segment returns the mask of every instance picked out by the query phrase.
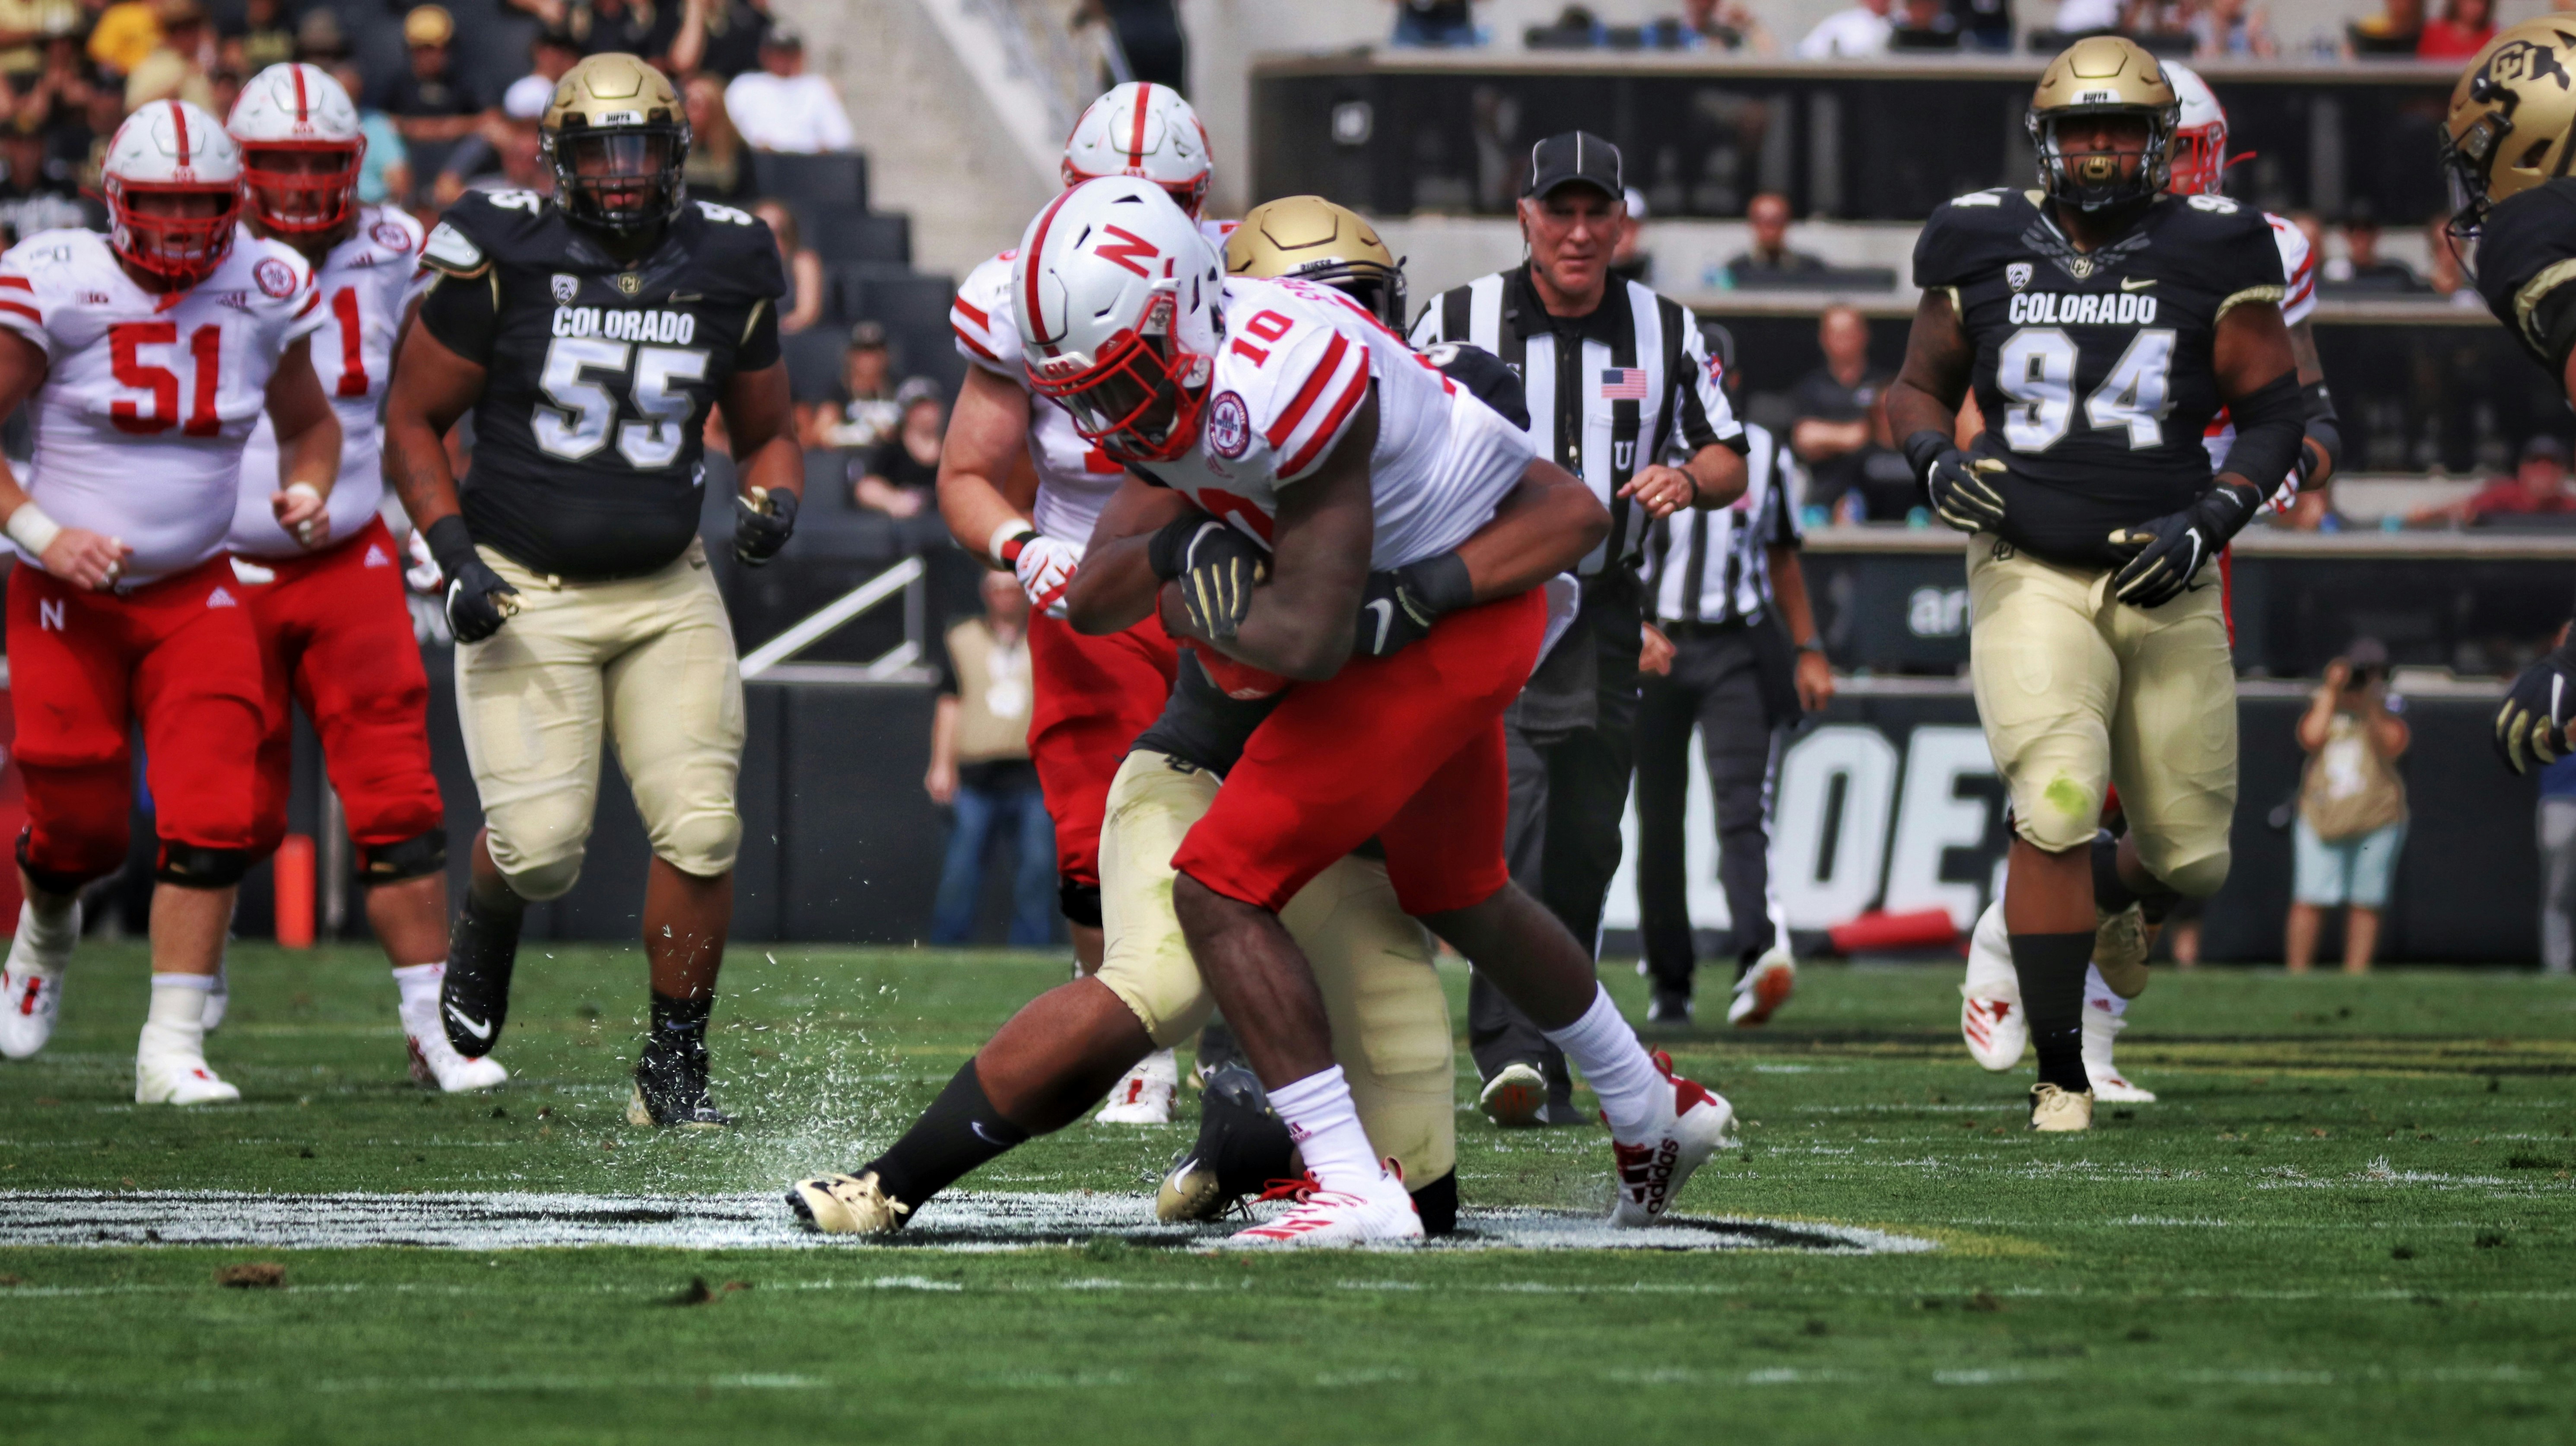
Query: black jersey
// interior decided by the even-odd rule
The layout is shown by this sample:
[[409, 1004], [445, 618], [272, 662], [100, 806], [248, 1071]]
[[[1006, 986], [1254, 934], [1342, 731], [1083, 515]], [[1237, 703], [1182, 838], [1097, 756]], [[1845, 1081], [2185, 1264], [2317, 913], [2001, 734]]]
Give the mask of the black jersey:
[[672, 563], [697, 534], [703, 487], [703, 427], [734, 373], [765, 368], [780, 359], [775, 303], [786, 287], [770, 229], [747, 213], [702, 201], [684, 206], [649, 255], [621, 262], [549, 200], [530, 192], [469, 194], [448, 211], [425, 245], [424, 260], [437, 273], [419, 320], [449, 350], [488, 369], [475, 414], [475, 449], [459, 495], [472, 537], [536, 572], [584, 581], [640, 575]]
[[1999, 188], [1959, 197], [1937, 209], [1918, 237], [1913, 268], [1918, 286], [1949, 293], [1975, 352], [1973, 387], [1986, 429], [1977, 453], [2007, 460], [2005, 539], [2043, 559], [2069, 566], [2108, 567], [2122, 560], [2107, 547], [2112, 531], [2179, 510], [2208, 489], [2213, 472], [2201, 438], [2221, 405], [2212, 359], [2218, 318], [2237, 304], [2276, 305], [2286, 292], [2278, 250], [2262, 212], [2219, 196], [2158, 197], [2126, 235], [2089, 253], [2076, 250], [2041, 204], [2041, 192]]
[[2569, 353], [2576, 347], [2576, 270], [2576, 180], [2557, 179], [2505, 199], [2490, 210], [2476, 247], [2477, 287], [2494, 315], [2511, 331], [2525, 350], [2557, 377], [2563, 378]]

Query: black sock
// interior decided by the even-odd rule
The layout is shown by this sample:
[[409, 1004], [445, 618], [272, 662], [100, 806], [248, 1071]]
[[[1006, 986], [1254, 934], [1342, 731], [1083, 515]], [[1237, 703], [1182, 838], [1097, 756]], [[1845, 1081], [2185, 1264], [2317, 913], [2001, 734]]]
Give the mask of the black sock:
[[653, 990], [650, 997], [650, 1028], [647, 1047], [651, 1049], [702, 1052], [714, 998], [712, 993], [700, 998], [674, 998]]
[[957, 1073], [916, 1123], [886, 1152], [857, 1173], [877, 1172], [880, 1189], [897, 1201], [915, 1207], [981, 1165], [1029, 1139], [1029, 1132], [1003, 1118], [987, 1098], [972, 1058]]
[[2078, 933], [2009, 935], [2009, 942], [2032, 1043], [2038, 1057], [2038, 1079], [2076, 1093], [2090, 1089], [2081, 1054], [2081, 1024], [2085, 978], [2096, 935], [2090, 930]]
[[2118, 841], [2106, 830], [2098, 832], [2090, 852], [2094, 899], [2098, 911], [2110, 914], [2119, 913], [2138, 900], [2139, 895], [2122, 880], [2117, 865]]

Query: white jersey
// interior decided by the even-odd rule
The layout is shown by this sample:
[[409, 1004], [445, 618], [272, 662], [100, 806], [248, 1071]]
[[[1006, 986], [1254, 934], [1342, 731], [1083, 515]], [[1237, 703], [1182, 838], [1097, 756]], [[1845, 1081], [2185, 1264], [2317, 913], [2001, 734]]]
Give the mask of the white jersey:
[[[314, 275], [323, 321], [311, 345], [313, 366], [339, 420], [343, 438], [339, 476], [328, 499], [329, 537], [335, 543], [353, 537], [381, 507], [384, 492], [378, 407], [390, 370], [395, 336], [419, 260], [423, 232], [418, 222], [398, 209], [369, 207], [361, 209], [354, 234], [333, 248]], [[276, 521], [270, 499], [280, 486], [279, 459], [273, 423], [262, 413], [243, 452], [236, 510], [227, 544], [234, 553], [255, 557], [292, 557], [304, 552]]]
[[[1019, 386], [1029, 395], [1030, 415], [1026, 446], [1039, 482], [1032, 520], [1038, 532], [1082, 550], [1090, 538], [1102, 510], [1123, 484], [1125, 469], [1080, 435], [1066, 409], [1029, 389], [1010, 291], [1014, 251], [1006, 251], [977, 266], [959, 287], [950, 316], [957, 351], [971, 364]], [[1200, 220], [1201, 237], [1220, 255], [1237, 222]]]
[[1452, 550], [1492, 517], [1496, 504], [1519, 482], [1536, 454], [1528, 436], [1463, 390], [1345, 295], [1311, 282], [1234, 277], [1224, 283], [1225, 331], [1193, 448], [1177, 461], [1136, 467], [1140, 476], [1184, 492], [1203, 509], [1267, 544], [1282, 490], [1316, 474], [1347, 432], [1375, 380], [1378, 390], [1378, 433], [1370, 461], [1374, 532], [1370, 566], [1382, 571]]
[[[2293, 327], [2307, 320], [2315, 308], [2315, 260], [2304, 234], [2291, 222], [2278, 214], [2264, 213], [2278, 249], [2287, 286], [2279, 305], [2285, 325]], [[2214, 472], [2223, 468], [2236, 434], [2230, 414], [2223, 407], [2205, 427], [2204, 444]], [[2276, 500], [2286, 503], [2289, 497], [2285, 494]]]
[[210, 278], [181, 293], [148, 293], [126, 274], [100, 233], [66, 230], [41, 233], [0, 254], [0, 324], [44, 350], [49, 374], [32, 399], [34, 454], [22, 485], [56, 522], [122, 539], [134, 552], [124, 575], [129, 583], [149, 582], [187, 569], [221, 553], [235, 512], [242, 448], [265, 407], [266, 386], [285, 347], [321, 326], [324, 312], [307, 263], [292, 248], [238, 231], [232, 250]]

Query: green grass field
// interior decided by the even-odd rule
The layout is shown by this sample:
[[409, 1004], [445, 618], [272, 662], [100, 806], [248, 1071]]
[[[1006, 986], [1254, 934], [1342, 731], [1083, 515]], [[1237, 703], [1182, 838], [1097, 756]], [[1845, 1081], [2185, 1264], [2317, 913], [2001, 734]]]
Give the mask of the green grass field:
[[[2163, 975], [2135, 1009], [2122, 1063], [2163, 1102], [2112, 1111], [2091, 1136], [2035, 1138], [2020, 1129], [2023, 1079], [1978, 1071], [1955, 1037], [1957, 969], [1813, 968], [1772, 1030], [1666, 1037], [1681, 1067], [1735, 1099], [1748, 1141], [1688, 1188], [1690, 1212], [1873, 1226], [1938, 1242], [1931, 1253], [1370, 1253], [1261, 1258], [1140, 1248], [1107, 1234], [1075, 1247], [978, 1254], [871, 1246], [806, 1250], [0, 1247], [0, 1440], [17, 1441], [1263, 1441], [2112, 1441], [2567, 1441], [2576, 1406], [2576, 984], [2443, 970], [2289, 981], [2274, 971]], [[18, 1191], [587, 1192], [664, 1196], [771, 1190], [797, 1172], [864, 1160], [1019, 1002], [1062, 977], [1054, 961], [893, 951], [738, 948], [716, 1042], [720, 1096], [743, 1123], [725, 1136], [657, 1137], [621, 1119], [642, 991], [633, 951], [530, 947], [503, 1055], [518, 1077], [493, 1097], [431, 1098], [407, 1085], [381, 960], [364, 950], [235, 951], [235, 1015], [208, 1051], [246, 1102], [194, 1114], [131, 1106], [131, 1049], [146, 990], [140, 949], [85, 949], [52, 1050], [0, 1068], [0, 1242]], [[1466, 1199], [1591, 1209], [1606, 1201], [1604, 1136], [1592, 1129], [1500, 1136], [1470, 1111], [1459, 1116]], [[1005, 1158], [968, 1187], [1139, 1195], [1192, 1128], [1077, 1127]], [[225, 1289], [217, 1273], [248, 1261], [283, 1265], [282, 1289]], [[1630, 1005], [1640, 980], [1606, 971]]]

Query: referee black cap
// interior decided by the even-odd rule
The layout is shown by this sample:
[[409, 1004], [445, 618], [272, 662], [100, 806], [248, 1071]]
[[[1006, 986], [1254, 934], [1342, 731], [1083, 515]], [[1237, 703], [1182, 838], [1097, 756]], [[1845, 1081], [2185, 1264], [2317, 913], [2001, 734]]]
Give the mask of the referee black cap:
[[1596, 188], [1614, 202], [1623, 197], [1622, 158], [1617, 146], [1601, 137], [1577, 130], [1546, 137], [1532, 146], [1530, 178], [1523, 196], [1540, 199], [1568, 184], [1582, 184]]

